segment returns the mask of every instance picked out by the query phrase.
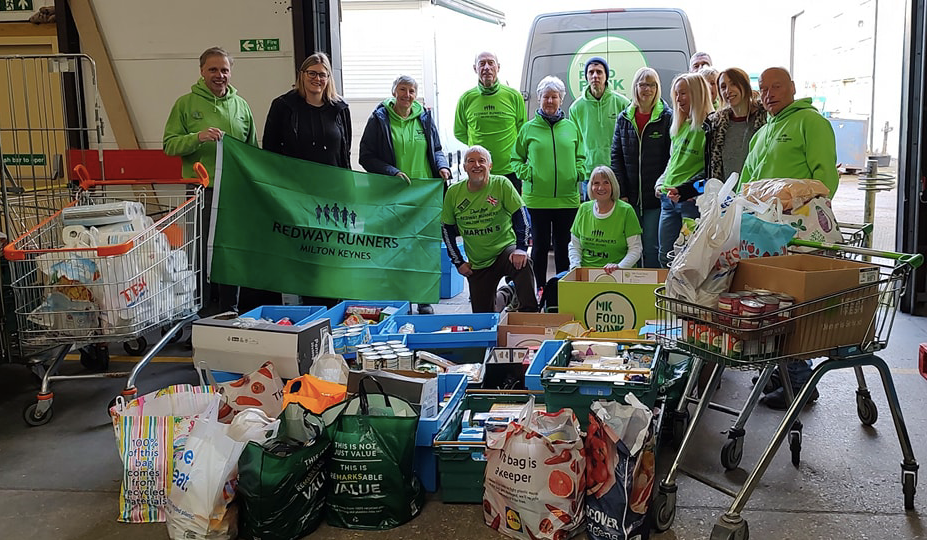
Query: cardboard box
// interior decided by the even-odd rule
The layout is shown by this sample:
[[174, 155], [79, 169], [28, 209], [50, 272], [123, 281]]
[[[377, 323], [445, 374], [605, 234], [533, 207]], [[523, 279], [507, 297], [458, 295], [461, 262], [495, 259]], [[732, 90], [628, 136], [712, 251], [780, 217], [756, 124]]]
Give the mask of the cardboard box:
[[503, 312], [500, 316], [499, 325], [497, 329], [497, 344], [501, 347], [525, 347], [535, 345], [539, 346], [545, 340], [554, 339], [557, 328], [573, 320], [573, 316], [568, 313], [535, 313]]
[[240, 373], [249, 373], [257, 369], [266, 361], [271, 361], [282, 378], [288, 379], [297, 377], [307, 372], [312, 362], [319, 354], [323, 342], [331, 333], [329, 319], [319, 319], [292, 326], [282, 326], [267, 322], [258, 322], [252, 326], [241, 326], [237, 316], [233, 314], [221, 314], [216, 316], [197, 320], [193, 324], [192, 336], [194, 361], [206, 361], [212, 370]]
[[558, 290], [560, 314], [570, 314], [588, 329], [597, 332], [616, 332], [628, 330], [636, 330], [645, 325], [647, 320], [656, 318], [654, 290], [665, 282], [667, 269], [641, 269], [619, 270], [608, 276], [601, 268], [576, 268], [559, 281]]
[[869, 263], [802, 254], [740, 260], [730, 290], [764, 289], [793, 296], [798, 304], [840, 293], [845, 294], [815, 303], [805, 309], [800, 306], [790, 313], [796, 324], [791, 334], [786, 337], [782, 353], [801, 357], [803, 353], [825, 350], [837, 346], [858, 345], [873, 335], [872, 321], [878, 306], [878, 294], [879, 268]]
[[[382, 386], [386, 394], [398, 396], [410, 402], [423, 419], [437, 416], [438, 410], [438, 374], [403, 370], [365, 370], [363, 371], [350, 371], [347, 385], [349, 393], [354, 394], [358, 392], [360, 381], [366, 376], [373, 376]], [[369, 381], [364, 385], [368, 392], [378, 392], [376, 385]]]

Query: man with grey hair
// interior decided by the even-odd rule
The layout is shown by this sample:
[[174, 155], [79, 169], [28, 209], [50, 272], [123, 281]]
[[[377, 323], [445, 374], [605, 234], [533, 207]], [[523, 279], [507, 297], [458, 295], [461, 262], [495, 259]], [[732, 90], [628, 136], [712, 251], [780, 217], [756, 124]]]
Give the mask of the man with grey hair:
[[703, 68], [712, 66], [712, 60], [709, 54], [705, 52], [696, 52], [689, 58], [689, 71], [693, 73], [698, 73]]
[[478, 83], [476, 87], [466, 91], [459, 99], [455, 115], [454, 134], [457, 139], [469, 146], [480, 145], [488, 149], [496, 166], [496, 174], [507, 176], [520, 194], [522, 185], [509, 165], [510, 155], [520, 128], [527, 120], [527, 116], [524, 99], [518, 90], [502, 84], [498, 80], [499, 63], [495, 55], [489, 52], [482, 52], [476, 56], [473, 68], [478, 77]]
[[[417, 82], [411, 76], [401, 75], [392, 84], [392, 97], [383, 101], [370, 115], [360, 143], [359, 163], [368, 172], [401, 177], [408, 183], [411, 179], [439, 178], [446, 182], [451, 174], [431, 112], [416, 100]], [[434, 312], [430, 304], [419, 304], [418, 313], [429, 314]]]
[[[467, 181], [451, 185], [445, 196], [442, 215], [443, 237], [451, 260], [459, 273], [468, 279], [472, 313], [494, 312], [497, 286], [503, 277], [513, 282], [520, 311], [537, 311], [536, 289], [532, 266], [527, 254], [528, 232], [527, 212], [520, 196], [505, 177], [490, 174], [493, 166], [491, 153], [481, 145], [470, 146], [464, 156], [463, 167], [468, 177]], [[467, 259], [458, 250], [455, 239], [458, 234], [463, 238]]]
[[[216, 144], [226, 133], [251, 145], [257, 146], [255, 126], [249, 105], [230, 84], [233, 59], [226, 51], [218, 47], [212, 47], [203, 52], [199, 60], [201, 78], [191, 87], [191, 92], [178, 98], [172, 108], [164, 129], [163, 140], [163, 152], [168, 155], [181, 157], [183, 178], [197, 178], [192, 166], [197, 162], [201, 162], [209, 174], [211, 182], [215, 174]], [[219, 284], [216, 294], [203, 294], [203, 314], [208, 314], [216, 310], [209, 306], [211, 299], [218, 301], [218, 311], [237, 311], [238, 287]], [[211, 227], [211, 212], [213, 192], [211, 183], [204, 193], [204, 212], [203, 221], [206, 227]], [[207, 283], [206, 292], [210, 289]]]

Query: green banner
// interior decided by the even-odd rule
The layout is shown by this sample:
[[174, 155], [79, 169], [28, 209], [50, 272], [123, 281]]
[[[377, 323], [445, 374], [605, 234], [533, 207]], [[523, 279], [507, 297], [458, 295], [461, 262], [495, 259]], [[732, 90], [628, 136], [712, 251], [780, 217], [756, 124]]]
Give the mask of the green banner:
[[410, 186], [401, 178], [352, 171], [291, 158], [256, 148], [230, 137], [224, 137], [218, 149], [214, 206], [214, 234], [208, 243], [212, 251], [211, 281], [301, 295], [360, 300], [406, 300], [420, 304], [439, 301], [440, 264], [440, 215], [443, 193], [441, 180], [413, 180]]

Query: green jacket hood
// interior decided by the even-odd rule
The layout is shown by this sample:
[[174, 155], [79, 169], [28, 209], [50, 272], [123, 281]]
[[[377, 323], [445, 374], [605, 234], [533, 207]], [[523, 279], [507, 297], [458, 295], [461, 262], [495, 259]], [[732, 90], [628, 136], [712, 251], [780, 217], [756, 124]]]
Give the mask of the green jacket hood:
[[225, 95], [221, 97], [215, 96], [210, 89], [206, 86], [204, 78], [200, 77], [198, 81], [193, 85], [191, 87], [191, 91], [195, 94], [210, 100], [219, 101], [227, 100], [237, 95], [237, 91], [230, 83], [227, 87], [227, 91]]
[[812, 98], [809, 97], [796, 100], [784, 108], [776, 115], [768, 115], [768, 122], [774, 122], [781, 121], [786, 118], [787, 118], [796, 112], [801, 110], [816, 109], [812, 103]]
[[416, 119], [421, 115], [424, 110], [424, 106], [418, 101], [413, 101], [409, 116], [404, 118], [398, 115], [395, 111], [393, 107], [396, 101], [395, 97], [383, 100], [382, 105], [386, 110], [389, 117], [390, 121], [403, 122], [411, 121]]
[[[660, 117], [664, 109], [664, 101], [658, 97], [657, 98], [651, 113], [650, 120], [655, 122]], [[627, 119], [633, 122], [635, 121], [635, 113], [637, 109], [633, 102], [625, 109], [624, 114]]]

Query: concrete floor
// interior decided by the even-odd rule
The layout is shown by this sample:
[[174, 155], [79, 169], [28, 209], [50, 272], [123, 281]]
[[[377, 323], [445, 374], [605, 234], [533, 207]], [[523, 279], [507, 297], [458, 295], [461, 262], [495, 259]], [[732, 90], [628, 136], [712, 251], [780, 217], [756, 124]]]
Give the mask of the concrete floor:
[[[787, 448], [781, 449], [743, 512], [753, 538], [776, 540], [927, 539], [927, 489], [922, 481], [913, 512], [904, 512], [900, 478], [901, 453], [881, 386], [874, 371], [866, 371], [881, 416], [872, 428], [863, 427], [856, 416], [853, 371], [841, 370], [828, 374], [819, 385], [823, 398], [807, 408], [803, 416], [805, 438], [801, 466], [792, 466]], [[56, 382], [54, 417], [45, 427], [27, 428], [21, 419], [22, 408], [33, 400], [39, 382], [21, 365], [0, 363], [0, 539], [67, 540], [167, 539], [164, 524], [132, 525], [115, 522], [121, 470], [106, 406], [125, 383], [120, 379]], [[927, 461], [927, 381], [916, 373], [917, 345], [927, 341], [927, 319], [898, 315], [889, 346], [881, 355], [890, 365], [916, 456]], [[397, 529], [381, 532], [357, 532], [323, 526], [309, 538], [340, 540], [370, 538], [407, 539], [424, 538], [471, 539], [502, 538], [483, 525], [481, 505], [442, 505], [439, 495], [431, 495], [421, 516]], [[652, 536], [656, 540], [688, 540], [708, 538], [713, 525], [731, 502], [729, 497], [685, 476], [679, 478], [677, 516], [672, 530]], [[747, 476], [743, 468], [725, 474], [718, 457], [732, 418], [709, 410], [684, 465], [715, 483], [736, 489]], [[175, 383], [197, 381], [190, 363], [176, 357], [190, 354], [176, 347], [145, 370], [139, 384], [142, 393]], [[781, 414], [759, 406], [748, 424], [742, 468], [754, 465], [777, 425]], [[894, 228], [893, 193], [877, 196], [876, 247], [892, 248], [888, 232]], [[735, 406], [743, 402], [749, 390], [750, 372], [726, 372], [718, 400]], [[861, 195], [845, 176], [835, 207], [838, 218], [846, 222], [861, 219]], [[466, 292], [437, 306], [437, 312], [469, 312]], [[665, 447], [658, 460], [664, 471], [674, 456], [673, 448]], [[81, 373], [79, 362], [67, 361], [62, 373]], [[110, 369], [129, 369], [132, 364], [115, 362]], [[847, 214], [858, 210], [859, 219]]]

